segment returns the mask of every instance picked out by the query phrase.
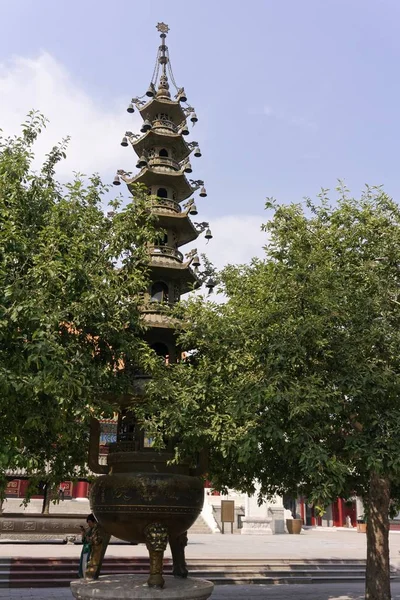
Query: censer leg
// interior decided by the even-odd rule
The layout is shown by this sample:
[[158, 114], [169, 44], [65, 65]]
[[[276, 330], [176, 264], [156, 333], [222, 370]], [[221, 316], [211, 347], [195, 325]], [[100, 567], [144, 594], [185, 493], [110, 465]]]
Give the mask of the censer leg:
[[145, 534], [146, 544], [150, 557], [150, 575], [147, 582], [150, 587], [162, 588], [164, 586], [163, 569], [163, 557], [168, 541], [168, 532], [166, 527], [159, 523], [154, 523], [147, 526], [144, 531]]
[[188, 542], [187, 531], [175, 537], [170, 537], [170, 545], [172, 554], [173, 562], [173, 575], [176, 577], [186, 578], [188, 574], [187, 566], [185, 559], [185, 548]]
[[90, 557], [86, 571], [85, 576], [86, 579], [96, 579], [99, 577], [105, 553], [109, 543], [111, 535], [105, 531], [97, 525], [96, 526], [97, 530], [95, 535], [93, 536], [91, 552]]

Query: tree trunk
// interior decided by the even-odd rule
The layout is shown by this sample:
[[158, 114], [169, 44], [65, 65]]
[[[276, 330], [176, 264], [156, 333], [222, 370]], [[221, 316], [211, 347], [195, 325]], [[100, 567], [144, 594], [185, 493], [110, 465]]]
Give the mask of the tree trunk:
[[51, 491], [51, 488], [49, 484], [46, 484], [46, 485], [44, 489], [44, 494], [42, 508], [42, 514], [49, 514], [50, 512]]
[[390, 493], [390, 484], [389, 480], [373, 472], [370, 479], [369, 494], [366, 502], [367, 514], [367, 554], [366, 577], [366, 587], [365, 600], [391, 600], [390, 581], [389, 540], [389, 515]]

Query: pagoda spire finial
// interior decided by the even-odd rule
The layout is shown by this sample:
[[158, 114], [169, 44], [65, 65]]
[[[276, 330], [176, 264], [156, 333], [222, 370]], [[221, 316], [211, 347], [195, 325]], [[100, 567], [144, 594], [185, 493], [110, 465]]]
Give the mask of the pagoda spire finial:
[[169, 26], [163, 22], [159, 22], [156, 27], [157, 29], [160, 33], [167, 34], [169, 31]]
[[[140, 97], [133, 98], [128, 108], [128, 112], [133, 112], [133, 103], [140, 110], [145, 103], [142, 99], [145, 95], [151, 98], [155, 98], [171, 101], [170, 83], [169, 79], [176, 91], [174, 98], [181, 103], [186, 103], [187, 99], [184, 88], [177, 85], [172, 71], [168, 48], [165, 42], [169, 30], [169, 26], [163, 22], [159, 22], [155, 27], [160, 33], [161, 43], [158, 48], [156, 61], [152, 77], [146, 94]], [[194, 111], [193, 107], [187, 106], [185, 109], [185, 116]], [[196, 117], [191, 121], [195, 122], [198, 118]]]
[[158, 97], [170, 98], [169, 86], [166, 68], [168, 61], [168, 49], [165, 43], [165, 39], [169, 29], [168, 25], [162, 22], [157, 24], [156, 28], [160, 33], [161, 40], [161, 44], [159, 48], [158, 57], [158, 61], [162, 68], [162, 72], [160, 78], [158, 89], [156, 95]]

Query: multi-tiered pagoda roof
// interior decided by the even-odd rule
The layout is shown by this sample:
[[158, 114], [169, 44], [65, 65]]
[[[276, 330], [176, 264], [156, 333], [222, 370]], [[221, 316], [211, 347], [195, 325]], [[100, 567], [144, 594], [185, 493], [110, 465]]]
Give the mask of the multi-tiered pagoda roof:
[[[140, 172], [132, 176], [119, 170], [114, 183], [119, 184], [121, 179], [126, 182], [131, 192], [135, 195], [135, 184], [143, 184], [149, 192], [151, 209], [157, 217], [157, 223], [162, 233], [149, 248], [151, 281], [143, 311], [147, 322], [153, 328], [157, 328], [158, 332], [149, 332], [148, 339], [155, 349], [175, 360], [177, 356], [171, 323], [165, 315], [164, 305], [176, 303], [183, 294], [197, 286], [199, 282], [196, 272], [200, 263], [195, 250], [185, 257], [181, 250], [182, 246], [195, 240], [208, 224], [196, 225], [190, 218], [198, 213], [193, 195], [199, 189], [199, 197], [206, 197], [203, 181], [189, 178], [192, 171], [190, 156], [201, 157], [201, 151], [196, 141], [188, 142], [189, 125], [193, 126], [198, 120], [194, 109], [188, 104], [184, 88], [177, 86], [171, 68], [168, 49], [165, 43], [168, 26], [161, 22], [157, 26], [161, 39], [153, 76], [146, 94], [139, 98], [133, 98], [128, 108], [130, 113], [137, 109], [144, 121], [139, 133], [126, 132], [121, 145], [131, 145], [137, 156], [136, 166]], [[170, 81], [175, 88], [175, 96], [171, 98]], [[169, 330], [163, 333], [159, 329]], [[206, 235], [211, 236], [209, 229]]]

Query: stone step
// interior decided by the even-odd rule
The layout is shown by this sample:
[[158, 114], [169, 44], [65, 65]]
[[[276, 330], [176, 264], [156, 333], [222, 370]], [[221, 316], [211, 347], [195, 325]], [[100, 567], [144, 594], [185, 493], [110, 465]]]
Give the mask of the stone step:
[[[304, 577], [317, 578], [321, 577], [335, 579], [345, 577], [365, 577], [365, 570], [354, 571], [349, 570], [322, 572], [317, 570], [297, 571], [282, 571], [278, 570], [266, 571], [257, 571], [247, 570], [234, 572], [233, 570], [229, 572], [222, 570], [217, 571], [212, 569], [200, 570], [195, 571], [190, 569], [191, 575], [195, 577], [217, 579], [225, 579], [229, 578], [235, 580], [270, 577], [278, 579]], [[73, 569], [61, 570], [55, 572], [51, 570], [38, 573], [31, 571], [19, 571], [12, 575], [20, 582], [37, 578], [54, 578], [67, 581], [77, 578], [78, 569]], [[103, 570], [103, 575], [128, 574], [147, 574], [149, 569], [142, 569], [137, 571], [118, 569], [107, 569]], [[0, 580], [5, 580], [8, 574], [4, 574], [0, 573]], [[172, 573], [172, 569], [165, 569], [166, 574]]]
[[[316, 583], [362, 582], [365, 578], [365, 560], [329, 560], [273, 559], [269, 560], [255, 559], [193, 559], [188, 561], [188, 568], [192, 575], [210, 580], [217, 584], [251, 584]], [[0, 588], [14, 588], [67, 587], [70, 581], [77, 578], [78, 558], [43, 558], [37, 559], [36, 558], [0, 559]], [[138, 574], [148, 574], [148, 557], [135, 557], [131, 559], [110, 557], [104, 561], [103, 574], [133, 573]], [[172, 572], [171, 559], [165, 559], [164, 563], [166, 575]], [[393, 579], [400, 579], [395, 573]]]
[[[316, 573], [322, 572], [327, 573], [336, 573], [344, 571], [349, 572], [365, 572], [365, 566], [358, 566], [344, 565], [340, 567], [322, 568], [318, 566], [309, 565], [304, 567], [296, 565], [270, 565], [266, 566], [255, 565], [239, 566], [223, 565], [217, 566], [208, 564], [198, 565], [194, 565], [188, 562], [188, 568], [193, 572], [235, 573], [284, 573], [288, 572], [293, 573], [299, 572]], [[52, 564], [44, 565], [27, 565], [23, 564], [19, 565], [12, 564], [12, 571], [20, 574], [31, 573], [51, 572], [55, 573], [62, 572], [73, 571], [77, 569], [78, 561], [72, 564], [64, 564], [56, 565]], [[149, 569], [149, 564], [137, 565], [130, 563], [125, 564], [117, 563], [115, 565], [103, 564], [103, 572], [106, 574], [110, 572], [143, 572]], [[0, 568], [0, 576], [5, 575], [10, 570]], [[165, 571], [171, 570], [171, 564], [164, 564]]]
[[[309, 567], [305, 569], [291, 569], [290, 567], [282, 568], [262, 568], [258, 567], [250, 568], [237, 567], [223, 568], [224, 567], [217, 568], [212, 566], [194, 567], [189, 564], [188, 567], [191, 573], [213, 573], [217, 574], [221, 573], [230, 574], [244, 574], [253, 573], [266, 575], [270, 573], [274, 573], [283, 574], [288, 573], [292, 574], [299, 573], [309, 573], [313, 574], [326, 573], [334, 575], [346, 571], [346, 573], [365, 573], [365, 568], [346, 568], [345, 566], [341, 569], [322, 569]], [[56, 575], [59, 573], [68, 573], [77, 571], [78, 563], [74, 564], [76, 565], [55, 567], [51, 566], [39, 568], [30, 567], [12, 568], [12, 572], [20, 577], [43, 573], [52, 573]], [[123, 572], [132, 573], [147, 572], [149, 568], [147, 565], [139, 566], [135, 568], [128, 566], [115, 565], [114, 567], [110, 567], [104, 566], [102, 572], [105, 574]], [[10, 570], [0, 570], [0, 578], [7, 576]], [[165, 566], [165, 571], [171, 571], [171, 565]]]
[[[209, 576], [206, 571], [204, 578], [208, 579], [216, 585], [243, 584], [260, 584], [264, 585], [271, 584], [275, 585], [282, 584], [308, 584], [323, 583], [327, 584], [344, 583], [364, 582], [366, 576], [360, 575], [321, 576], [298, 575], [291, 577], [286, 576], [282, 577], [272, 575], [266, 576], [253, 575], [236, 577], [230, 576]], [[41, 578], [37, 577], [18, 581], [14, 580], [8, 581], [0, 580], [0, 588], [36, 588], [69, 587], [70, 581], [77, 578], [76, 574], [68, 579], [60, 578], [49, 578], [45, 577]], [[397, 582], [400, 578], [391, 578]]]
[[[338, 567], [343, 566], [366, 566], [366, 559], [282, 559], [278, 558], [258, 559], [222, 558], [191, 558], [186, 560], [191, 566], [200, 565], [209, 565], [211, 561], [213, 565], [222, 565], [226, 566], [233, 565], [290, 565], [305, 566], [309, 565], [316, 566]], [[30, 557], [8, 558], [0, 557], [0, 565], [12, 562], [17, 563], [38, 565], [51, 563], [58, 564], [76, 564], [78, 557]], [[114, 564], [149, 564], [149, 558], [146, 556], [122, 557], [112, 556], [106, 556], [103, 565]], [[171, 559], [165, 557], [164, 564], [171, 564]]]
[[[315, 565], [308, 563], [303, 565], [293, 564], [217, 564], [208, 562], [198, 563], [187, 562], [188, 566], [192, 572], [197, 572], [201, 571], [234, 573], [239, 572], [300, 572], [326, 572], [333, 573], [345, 570], [348, 571], [365, 571], [365, 565], [344, 564], [338, 565]], [[78, 563], [78, 559], [71, 561], [44, 562], [39, 563], [14, 560], [11, 564], [0, 566], [0, 573], [7, 573], [11, 567], [13, 572], [32, 572], [39, 573], [42, 571], [55, 571], [76, 570]], [[111, 562], [105, 561], [103, 565], [103, 571], [106, 572], [119, 570], [126, 572], [134, 572], [148, 570], [149, 566], [149, 562], [125, 561], [119, 561]], [[167, 570], [171, 568], [171, 561], [164, 561], [164, 568]]]
[[191, 534], [211, 534], [212, 532], [210, 528], [204, 520], [202, 516], [200, 514], [197, 519], [193, 525], [189, 530], [190, 535]]
[[[316, 561], [304, 561], [300, 563], [287, 561], [271, 560], [258, 561], [250, 560], [234, 560], [230, 561], [203, 559], [194, 560], [188, 558], [187, 563], [193, 569], [208, 569], [212, 568], [217, 570], [223, 568], [224, 570], [235, 569], [280, 569], [305, 570], [309, 568], [314, 569], [332, 570], [349, 569], [365, 569], [365, 561], [353, 562], [355, 561], [341, 561], [337, 563], [319, 563]], [[45, 558], [41, 559], [29, 558], [18, 558], [8, 559], [0, 561], [0, 570], [6, 570], [12, 563], [13, 569], [32, 569], [39, 570], [45, 568], [64, 568], [75, 567], [79, 560], [78, 556], [75, 558]], [[146, 557], [140, 558], [135, 557], [130, 559], [126, 558], [113, 557], [104, 559], [103, 568], [107, 569], [116, 567], [134, 569], [148, 568], [150, 560]], [[172, 562], [170, 558], [166, 558], [164, 561], [164, 567], [170, 566]]]
[[[365, 572], [365, 565], [347, 565], [328, 567], [323, 567], [316, 565], [309, 565], [302, 567], [298, 565], [222, 565], [216, 565], [208, 563], [195, 565], [188, 561], [187, 564], [191, 572], [206, 572], [244, 573], [249, 572], [253, 573], [286, 572], [307, 572], [318, 573], [320, 572], [335, 573], [343, 571], [352, 572]], [[77, 570], [78, 560], [73, 563], [67, 564], [63, 563], [59, 564], [43, 564], [39, 565], [31, 564], [11, 564], [12, 571], [21, 573], [60, 572]], [[102, 570], [105, 573], [118, 570], [122, 572], [141, 572], [149, 569], [149, 564], [121, 563], [109, 564], [105, 563]], [[0, 576], [9, 572], [10, 568], [4, 568], [0, 567]], [[164, 570], [172, 570], [172, 563], [164, 563]]]

